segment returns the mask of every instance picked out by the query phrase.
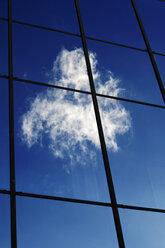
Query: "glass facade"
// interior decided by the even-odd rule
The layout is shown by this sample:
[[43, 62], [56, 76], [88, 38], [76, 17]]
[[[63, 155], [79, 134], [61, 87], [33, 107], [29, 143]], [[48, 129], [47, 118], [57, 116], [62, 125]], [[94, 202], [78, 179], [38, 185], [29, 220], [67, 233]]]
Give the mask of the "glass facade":
[[165, 1], [121, 0], [84, 1], [80, 0], [55, 0], [39, 1], [1, 0], [0, 7], [0, 112], [1, 117], [0, 126], [0, 246], [4, 248], [49, 247], [85, 247], [96, 248], [105, 247], [164, 248], [165, 202], [164, 198], [165, 186], [165, 131], [165, 97], [164, 50], [165, 38], [163, 26]]

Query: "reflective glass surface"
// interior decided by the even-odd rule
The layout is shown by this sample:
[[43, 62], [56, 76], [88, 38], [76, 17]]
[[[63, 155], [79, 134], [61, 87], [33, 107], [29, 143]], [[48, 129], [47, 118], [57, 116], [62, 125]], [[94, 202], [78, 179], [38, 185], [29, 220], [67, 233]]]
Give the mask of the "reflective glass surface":
[[8, 23], [5, 21], [1, 21], [0, 19], [0, 59], [1, 57], [0, 62], [0, 74], [3, 75], [7, 75], [8, 73]]
[[156, 248], [163, 248], [164, 246], [165, 238], [164, 233], [165, 217], [163, 213], [159, 213], [140, 211], [129, 210], [125, 210], [121, 209], [120, 212], [121, 222], [123, 230], [126, 248], [133, 248], [131, 247], [137, 248], [145, 247]]
[[80, 38], [74, 37], [68, 35], [50, 31], [33, 28], [16, 24], [13, 29], [13, 44], [14, 76], [26, 79], [38, 81], [46, 83], [59, 85], [67, 87], [71, 87], [81, 89], [89, 90], [88, 76], [87, 78], [85, 61]]
[[[158, 85], [148, 54], [144, 52], [134, 50], [116, 46], [111, 45], [87, 40], [88, 48], [90, 52], [93, 56], [91, 59], [91, 64], [93, 65], [94, 79], [97, 92], [102, 94], [116, 96], [134, 100], [143, 101], [158, 104], [164, 104], [162, 99]], [[100, 84], [105, 86], [100, 88]]]
[[160, 75], [165, 89], [165, 56], [155, 55], [154, 55], [158, 68]]
[[60, 248], [65, 247], [82, 248], [86, 247], [95, 248], [99, 248], [103, 246], [107, 248], [111, 247], [118, 248], [114, 226], [111, 209], [105, 207], [85, 205], [83, 204], [59, 202], [47, 200], [18, 197], [17, 200], [17, 210], [18, 242], [18, 247], [35, 247], [39, 246], [40, 248], [53, 247], [58, 247]]
[[109, 114], [107, 117], [102, 110], [101, 113], [109, 157], [118, 203], [130, 205], [144, 206], [160, 208], [164, 208], [165, 206], [164, 194], [165, 186], [164, 173], [165, 175], [165, 169], [164, 165], [165, 157], [164, 149], [165, 145], [165, 134], [164, 130], [165, 124], [165, 109], [161, 109], [147, 106], [117, 101], [109, 99], [106, 100], [99, 97], [99, 102], [100, 106], [110, 103], [108, 108]]
[[0, 17], [2, 17], [7, 18], [8, 16], [8, 1], [6, 0], [1, 0], [0, 3]]
[[4, 79], [1, 78], [0, 81], [0, 117], [1, 115], [0, 124], [0, 189], [8, 189], [9, 187], [9, 128], [8, 119], [9, 121], [8, 114], [8, 81]]
[[11, 244], [10, 237], [10, 201], [9, 196], [0, 194], [0, 247], [6, 248], [10, 248], [11, 247], [10, 242]]
[[76, 13], [75, 9], [74, 2], [73, 0], [62, 0], [58, 1], [50, 0], [42, 0], [44, 1], [37, 0], [33, 1], [33, 0], [24, 1], [18, 0], [13, 0], [13, 18], [20, 21], [32, 23], [33, 24], [42, 25], [44, 26], [71, 32], [77, 33], [79, 32]]
[[134, 12], [130, 0], [111, 0], [113, 1], [106, 0], [98, 1], [100, 0], [86, 1], [80, 0], [80, 8], [82, 15], [83, 22], [86, 35], [101, 39], [128, 45], [143, 48], [145, 48], [145, 46]]
[[18, 191], [22, 191], [67, 197], [101, 201], [109, 201], [107, 186], [97, 129], [90, 95], [75, 93], [59, 89], [49, 89], [42, 86], [36, 86], [24, 83], [14, 82], [14, 88], [15, 110], [15, 143], [16, 165], [16, 187]]
[[165, 2], [164, 2], [160, 0], [155, 1], [145, 0], [136, 0], [136, 4], [144, 26], [149, 41], [152, 49], [154, 51], [165, 53], [165, 45], [164, 47], [165, 41], [165, 34], [164, 30], [165, 16]]

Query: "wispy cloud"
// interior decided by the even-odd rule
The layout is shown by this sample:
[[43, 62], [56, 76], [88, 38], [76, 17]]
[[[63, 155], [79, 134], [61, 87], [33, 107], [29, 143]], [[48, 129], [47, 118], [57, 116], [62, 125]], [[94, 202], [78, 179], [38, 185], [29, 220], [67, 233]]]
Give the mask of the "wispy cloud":
[[[94, 160], [96, 148], [98, 150], [100, 146], [97, 129], [91, 97], [90, 95], [83, 94], [56, 89], [48, 89], [43, 93], [39, 93], [31, 102], [28, 110], [22, 117], [21, 125], [22, 140], [26, 143], [29, 148], [38, 143], [42, 144], [43, 137], [46, 136], [49, 142], [49, 148], [55, 157], [63, 158], [69, 158], [72, 164], [73, 161], [83, 163], [82, 157], [86, 154], [90, 154], [90, 158]], [[53, 64], [53, 68], [49, 74], [51, 80], [54, 84], [84, 90], [90, 90], [83, 52], [81, 48], [77, 48], [71, 51], [64, 49], [60, 52]], [[128, 132], [131, 127], [131, 122], [129, 113], [119, 101], [103, 98], [99, 98], [99, 105], [106, 139], [107, 147], [115, 152], [119, 150], [119, 146], [117, 142], [117, 135], [122, 135], [127, 132]], [[97, 61], [96, 54], [90, 52], [90, 59], [95, 82], [98, 93], [109, 94], [117, 97], [122, 89], [119, 86], [119, 80], [114, 78], [113, 74], [109, 71], [106, 72], [106, 80], [101, 75], [97, 68]]]

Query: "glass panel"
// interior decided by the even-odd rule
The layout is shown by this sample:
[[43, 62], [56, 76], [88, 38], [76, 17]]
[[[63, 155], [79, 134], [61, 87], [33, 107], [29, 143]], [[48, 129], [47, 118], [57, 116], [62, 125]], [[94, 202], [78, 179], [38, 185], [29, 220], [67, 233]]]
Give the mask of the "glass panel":
[[1, 0], [0, 3], [0, 17], [8, 18], [8, 1], [6, 0]]
[[[165, 169], [164, 165], [165, 157], [164, 149], [165, 145], [165, 134], [164, 130], [165, 124], [165, 109], [158, 108], [142, 105], [122, 102], [110, 99], [98, 98], [99, 101], [105, 136], [108, 149], [109, 158], [111, 166], [118, 203], [132, 205], [144, 206], [160, 208], [165, 208], [165, 202], [164, 194], [165, 190], [165, 181], [164, 179]], [[106, 107], [108, 114], [105, 116], [104, 109]]]
[[90, 95], [82, 94], [56, 89], [47, 88], [40, 86], [33, 86], [33, 85], [15, 82], [14, 88], [15, 110], [15, 134], [16, 172], [16, 185], [18, 191], [22, 191], [52, 195], [102, 201], [109, 201], [106, 179], [104, 169], [94, 114], [93, 108]]
[[156, 55], [154, 56], [157, 64], [160, 75], [163, 82], [164, 88], [165, 86], [165, 56], [162, 56]]
[[0, 189], [9, 189], [9, 130], [8, 121], [9, 123], [8, 116], [8, 81], [4, 79], [0, 79], [0, 116], [2, 117], [0, 121]]
[[93, 66], [93, 70], [95, 81], [96, 88], [97, 92], [107, 95], [117, 96], [121, 97], [135, 100], [144, 101], [157, 104], [163, 104], [163, 102], [157, 82], [149, 57], [147, 53], [124, 48], [107, 44], [100, 43], [95, 41], [88, 41], [88, 47], [90, 52], [93, 56], [91, 62]]
[[81, 39], [79, 38], [55, 32], [47, 31], [29, 27], [23, 26], [16, 24], [14, 27], [14, 75], [17, 77], [44, 82], [46, 83], [60, 85], [67, 87], [71, 87], [81, 89], [89, 90], [89, 86], [84, 56], [81, 44]]
[[9, 248], [11, 247], [10, 242], [11, 244], [10, 237], [10, 201], [9, 196], [0, 194], [0, 246], [4, 248]]
[[42, 0], [44, 1], [37, 0], [33, 1], [33, 0], [24, 1], [18, 0], [13, 0], [13, 18], [20, 21], [27, 22], [34, 24], [36, 24], [63, 30], [66, 31], [78, 33], [79, 32], [77, 20], [76, 12], [73, 0], [62, 0], [58, 1], [50, 0]]
[[86, 247], [95, 248], [106, 247], [104, 248], [114, 247], [118, 248], [116, 237], [113, 220], [111, 209], [106, 207], [95, 206], [73, 203], [57, 202], [55, 201], [18, 197], [17, 202], [17, 210], [18, 242], [18, 247], [28, 248], [29, 247], [38, 247], [43, 248], [50, 247], [57, 247], [61, 248], [65, 247], [82, 248]]
[[146, 32], [152, 49], [155, 51], [165, 53], [165, 46], [164, 48], [165, 40], [164, 30], [165, 16], [165, 2], [164, 2], [160, 0], [155, 1], [145, 0], [136, 0], [136, 4], [140, 15]]
[[146, 247], [155, 248], [164, 248], [165, 236], [164, 237], [165, 216], [163, 213], [159, 213], [140, 211], [129, 210], [125, 210], [121, 209], [120, 212], [121, 219], [121, 223], [123, 227], [124, 238], [125, 240], [125, 244], [127, 248], [133, 248], [131, 247], [137, 248]]
[[7, 28], [8, 23], [5, 21], [0, 21], [0, 59], [1, 57], [0, 62], [0, 74], [3, 75], [7, 75], [8, 73], [8, 26]]
[[81, 9], [85, 32], [87, 36], [92, 36], [101, 39], [124, 44], [142, 48], [146, 48], [142, 37], [140, 31], [130, 0], [114, 0], [108, 1], [110, 0], [105, 0], [99, 1], [101, 0], [86, 1], [80, 0], [80, 9]]

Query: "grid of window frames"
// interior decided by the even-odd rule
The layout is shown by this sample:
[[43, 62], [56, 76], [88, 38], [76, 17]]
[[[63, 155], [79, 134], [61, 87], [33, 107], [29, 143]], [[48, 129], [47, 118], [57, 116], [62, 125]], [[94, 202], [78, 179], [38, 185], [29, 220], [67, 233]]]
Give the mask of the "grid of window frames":
[[137, 247], [164, 248], [165, 204], [164, 196], [165, 188], [165, 157], [164, 153], [165, 141], [165, 104], [164, 76], [165, 37], [163, 33], [165, 1], [121, 0], [84, 1], [80, 0], [53, 0], [41, 1], [1, 0], [0, 5], [0, 110], [1, 117], [0, 133], [0, 246], [4, 248], [29, 247], [88, 247], [92, 248], [103, 247]]

